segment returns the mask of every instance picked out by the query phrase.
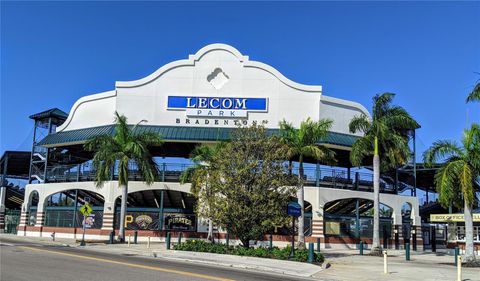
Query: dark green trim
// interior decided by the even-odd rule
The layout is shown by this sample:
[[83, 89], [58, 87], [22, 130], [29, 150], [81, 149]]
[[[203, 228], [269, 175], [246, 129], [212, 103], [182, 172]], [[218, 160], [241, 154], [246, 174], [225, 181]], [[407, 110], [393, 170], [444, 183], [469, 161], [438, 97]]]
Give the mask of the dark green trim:
[[57, 118], [61, 120], [65, 120], [68, 118], [68, 114], [65, 112], [57, 108], [53, 108], [39, 113], [34, 114], [28, 117], [31, 119], [37, 120], [42, 119], [53, 117]]
[[[202, 142], [209, 141], [219, 141], [228, 140], [232, 132], [236, 128], [217, 128], [195, 127], [169, 126], [152, 126], [140, 125], [135, 129], [135, 133], [140, 133], [147, 132], [160, 134], [164, 140], [173, 142], [178, 141]], [[48, 147], [63, 146], [75, 144], [81, 144], [92, 138], [101, 135], [113, 135], [115, 132], [115, 125], [102, 126], [75, 130], [59, 132], [54, 134], [49, 135], [39, 142], [39, 145]], [[351, 147], [357, 138], [357, 136], [333, 132], [329, 132], [326, 138], [318, 144], [329, 144], [347, 147]], [[279, 129], [268, 129], [268, 134], [274, 135], [279, 133]]]

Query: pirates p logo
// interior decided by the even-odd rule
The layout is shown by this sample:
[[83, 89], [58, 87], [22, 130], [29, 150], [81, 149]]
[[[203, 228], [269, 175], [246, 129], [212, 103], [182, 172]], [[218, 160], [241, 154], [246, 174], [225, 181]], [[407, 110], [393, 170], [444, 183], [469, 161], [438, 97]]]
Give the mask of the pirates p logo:
[[135, 221], [137, 225], [138, 225], [140, 229], [147, 229], [150, 224], [152, 223], [152, 218], [150, 216], [146, 215], [141, 215], [137, 217], [136, 217]]

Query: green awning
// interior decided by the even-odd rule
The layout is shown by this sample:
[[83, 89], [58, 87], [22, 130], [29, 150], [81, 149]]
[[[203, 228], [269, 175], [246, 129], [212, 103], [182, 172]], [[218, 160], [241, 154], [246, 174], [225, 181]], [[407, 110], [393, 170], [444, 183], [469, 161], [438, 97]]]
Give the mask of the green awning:
[[[219, 141], [229, 139], [231, 132], [236, 128], [217, 128], [195, 127], [167, 126], [157, 126], [139, 125], [134, 132], [152, 132], [161, 135], [164, 140], [172, 142], [179, 141], [198, 142]], [[66, 146], [76, 144], [81, 144], [94, 137], [101, 135], [113, 135], [115, 130], [115, 125], [102, 126], [54, 133], [49, 135], [39, 142], [39, 145], [49, 147]], [[327, 138], [320, 143], [346, 147], [351, 147], [353, 143], [358, 137], [351, 135], [333, 132], [329, 132]], [[268, 134], [274, 134], [278, 133], [279, 129], [268, 129]]]
[[53, 108], [39, 113], [34, 114], [28, 117], [31, 119], [37, 120], [42, 119], [48, 118], [52, 117], [57, 118], [61, 120], [66, 120], [68, 116], [69, 115], [65, 112], [57, 108]]

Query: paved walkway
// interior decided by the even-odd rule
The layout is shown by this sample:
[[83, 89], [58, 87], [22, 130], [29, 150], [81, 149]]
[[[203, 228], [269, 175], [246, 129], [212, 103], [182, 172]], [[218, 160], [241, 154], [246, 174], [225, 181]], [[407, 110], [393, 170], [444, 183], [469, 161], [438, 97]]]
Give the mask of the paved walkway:
[[[232, 267], [305, 277], [312, 276], [317, 280], [346, 281], [353, 280], [357, 281], [376, 280], [428, 280], [456, 280], [456, 269], [453, 264], [454, 257], [445, 253], [417, 252], [412, 252], [411, 261], [405, 261], [404, 251], [389, 251], [389, 274], [383, 274], [383, 258], [379, 257], [363, 256], [358, 255], [358, 251], [342, 250], [323, 250], [327, 261], [331, 264], [330, 268], [323, 270], [318, 266], [305, 263], [249, 257], [179, 251], [166, 251], [164, 243], [152, 243], [149, 249], [145, 243], [134, 245], [120, 244], [108, 245], [101, 243], [89, 243], [86, 248], [90, 250], [136, 256], [148, 256], [166, 259], [196, 263], [201, 263], [228, 267]], [[72, 239], [58, 239], [54, 242], [49, 238], [8, 236], [0, 234], [0, 242], [2, 237], [14, 238], [19, 241], [38, 242], [51, 245], [60, 245], [74, 247], [79, 247], [78, 243]], [[480, 268], [463, 268], [463, 280], [480, 281]]]
[[[412, 252], [410, 261], [405, 261], [405, 251], [400, 251], [390, 250], [388, 260], [388, 274], [383, 274], [383, 257], [359, 256], [358, 251], [340, 250], [325, 250], [324, 253], [328, 261], [332, 266], [328, 269], [314, 275], [317, 279], [326, 280], [339, 280], [346, 281], [353, 280], [357, 281], [376, 280], [426, 280], [424, 281], [436, 280], [443, 281], [448, 280], [455, 281], [457, 277], [457, 270], [454, 264], [454, 257], [445, 253], [417, 252]], [[480, 281], [480, 268], [463, 268], [463, 280]]]

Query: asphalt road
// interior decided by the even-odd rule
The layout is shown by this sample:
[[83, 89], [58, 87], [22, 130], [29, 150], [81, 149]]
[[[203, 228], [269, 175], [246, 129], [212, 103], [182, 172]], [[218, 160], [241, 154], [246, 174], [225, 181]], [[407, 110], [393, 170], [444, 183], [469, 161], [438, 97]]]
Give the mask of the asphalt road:
[[157, 280], [215, 280], [219, 281], [236, 280], [309, 280], [302, 278], [296, 278], [263, 273], [183, 262], [178, 262], [154, 258], [109, 254], [68, 247], [49, 246], [33, 243], [21, 243], [13, 240], [3, 239], [0, 243], [0, 281], [57, 281], [96, 281], [111, 281], [134, 280], [142, 281]]

